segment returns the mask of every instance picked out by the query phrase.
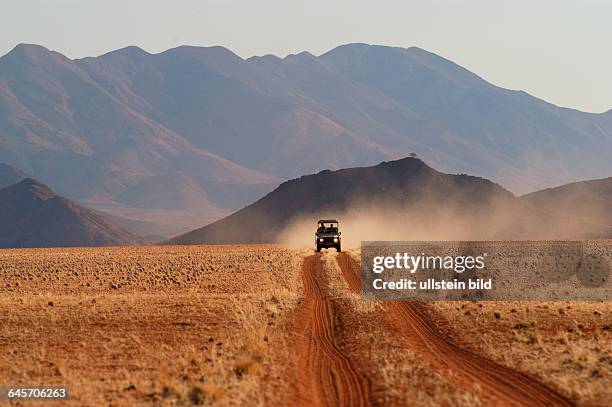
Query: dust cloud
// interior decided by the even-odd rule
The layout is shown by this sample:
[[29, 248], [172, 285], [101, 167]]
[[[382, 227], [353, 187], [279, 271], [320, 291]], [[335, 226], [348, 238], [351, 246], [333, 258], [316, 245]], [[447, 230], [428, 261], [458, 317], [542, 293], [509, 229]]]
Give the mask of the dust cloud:
[[278, 236], [277, 242], [293, 247], [309, 247], [314, 245], [314, 235], [317, 219], [338, 219], [342, 234], [342, 243], [345, 248], [359, 246], [361, 241], [392, 240], [423, 241], [468, 240], [569, 240], [612, 237], [612, 226], [596, 225], [579, 218], [572, 218], [563, 213], [542, 209], [516, 199], [494, 201], [476, 208], [468, 209], [462, 206], [422, 202], [408, 208], [379, 205], [358, 205], [343, 211], [326, 211], [294, 218]]

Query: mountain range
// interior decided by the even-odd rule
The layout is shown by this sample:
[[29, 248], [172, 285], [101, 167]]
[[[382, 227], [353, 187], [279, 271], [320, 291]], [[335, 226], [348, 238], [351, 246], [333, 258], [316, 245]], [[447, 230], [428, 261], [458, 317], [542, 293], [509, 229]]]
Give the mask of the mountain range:
[[[165, 243], [176, 244], [259, 243], [270, 242], [309, 246], [315, 219], [335, 217], [340, 218], [349, 244], [356, 244], [362, 240], [404, 240], [543, 239], [612, 238], [612, 178], [579, 182], [536, 192], [519, 197], [487, 179], [461, 174], [445, 174], [435, 170], [419, 159], [411, 157], [367, 167], [348, 168], [336, 171], [326, 170], [282, 183], [279, 187], [256, 202], [218, 221], [174, 238]], [[131, 221], [126, 225], [124, 219], [84, 207], [58, 195], [49, 188], [16, 168], [2, 164], [0, 170], [0, 209], [0, 247], [45, 247], [124, 245], [161, 241], [162, 237], [151, 233], [151, 224], [141, 221]]]
[[124, 221], [151, 225], [149, 233], [168, 237], [214, 221], [265, 195], [282, 181], [321, 170], [370, 165], [415, 154], [442, 172], [478, 174], [519, 194], [578, 180], [607, 177], [612, 173], [612, 111], [596, 114], [559, 107], [523, 92], [500, 88], [450, 61], [423, 49], [346, 44], [317, 57], [306, 52], [281, 58], [271, 55], [243, 59], [223, 47], [179, 47], [154, 55], [132, 46], [96, 57], [73, 60], [38, 45], [20, 45], [0, 59], [0, 160], [24, 171], [68, 197]]

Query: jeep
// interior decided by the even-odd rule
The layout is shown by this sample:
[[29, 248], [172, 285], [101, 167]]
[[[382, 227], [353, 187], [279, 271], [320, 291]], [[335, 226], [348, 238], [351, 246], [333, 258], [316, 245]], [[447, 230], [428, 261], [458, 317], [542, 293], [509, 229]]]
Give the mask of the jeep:
[[315, 241], [316, 251], [320, 252], [322, 248], [336, 248], [337, 252], [341, 252], [341, 240], [338, 220], [319, 220], [317, 224], [317, 229], [315, 235]]

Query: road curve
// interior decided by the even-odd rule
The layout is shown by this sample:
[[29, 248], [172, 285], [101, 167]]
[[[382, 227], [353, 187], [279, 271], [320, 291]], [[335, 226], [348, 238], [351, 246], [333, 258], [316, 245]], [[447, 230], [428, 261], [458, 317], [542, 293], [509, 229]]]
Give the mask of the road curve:
[[367, 380], [358, 373], [351, 361], [336, 345], [334, 339], [334, 326], [333, 303], [326, 295], [321, 279], [322, 267], [320, 256], [310, 256], [305, 259], [302, 265], [302, 276], [304, 284], [304, 300], [298, 313], [298, 320], [297, 327], [300, 339], [297, 345], [299, 377], [298, 382], [298, 399], [295, 404], [313, 406], [366, 406], [370, 405]]
[[[451, 342], [433, 328], [431, 323], [423, 312], [423, 304], [401, 301], [392, 301], [384, 303], [387, 314], [409, 346], [436, 367], [446, 371], [451, 371], [461, 384], [482, 389], [482, 396], [489, 404], [498, 405], [537, 406], [574, 406], [572, 402], [545, 385], [519, 372], [502, 366], [490, 360], [460, 348]], [[360, 264], [345, 253], [339, 253], [337, 260], [343, 275], [352, 291], [360, 293]]]

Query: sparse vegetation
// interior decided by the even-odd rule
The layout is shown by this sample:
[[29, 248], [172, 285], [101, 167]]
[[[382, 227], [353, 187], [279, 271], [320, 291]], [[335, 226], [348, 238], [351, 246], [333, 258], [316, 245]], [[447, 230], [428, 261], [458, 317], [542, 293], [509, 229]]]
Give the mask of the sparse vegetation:
[[612, 395], [610, 385], [612, 378], [612, 334], [609, 327], [612, 322], [612, 304], [608, 302], [533, 302], [438, 302], [429, 304], [430, 316], [440, 330], [462, 346], [504, 365], [528, 374], [572, 399], [580, 405], [593, 406], [605, 405]]
[[297, 265], [293, 251], [267, 246], [212, 247], [155, 247], [6, 250], [0, 252], [0, 273], [3, 277], [0, 289], [0, 336], [7, 351], [0, 354], [0, 375], [5, 383], [31, 385], [68, 385], [74, 405], [142, 404], [221, 405], [265, 404], [276, 403], [288, 392], [289, 383], [267, 379], [279, 377], [286, 365], [288, 328], [297, 297], [299, 273], [294, 270]]
[[[321, 292], [319, 300], [306, 297], [300, 266], [313, 250], [292, 250], [270, 245], [241, 245], [233, 246], [195, 246], [0, 250], [0, 342], [5, 350], [0, 355], [0, 375], [4, 382], [20, 385], [68, 385], [73, 405], [287, 405], [300, 393], [297, 376], [312, 322], [305, 310], [312, 310], [313, 301], [325, 301], [331, 310], [327, 342], [349, 361], [357, 376], [367, 377], [369, 401], [387, 405], [486, 405], [487, 398], [478, 387], [465, 386], [454, 371], [447, 371], [423, 356], [423, 349], [412, 348], [384, 303], [362, 300], [339, 265], [336, 252], [324, 250], [314, 276]], [[611, 303], [519, 302], [435, 302], [423, 307], [429, 322], [449, 340], [466, 349], [535, 378], [582, 406], [602, 405], [609, 399], [612, 360]], [[348, 249], [348, 255], [358, 261], [359, 250]]]

